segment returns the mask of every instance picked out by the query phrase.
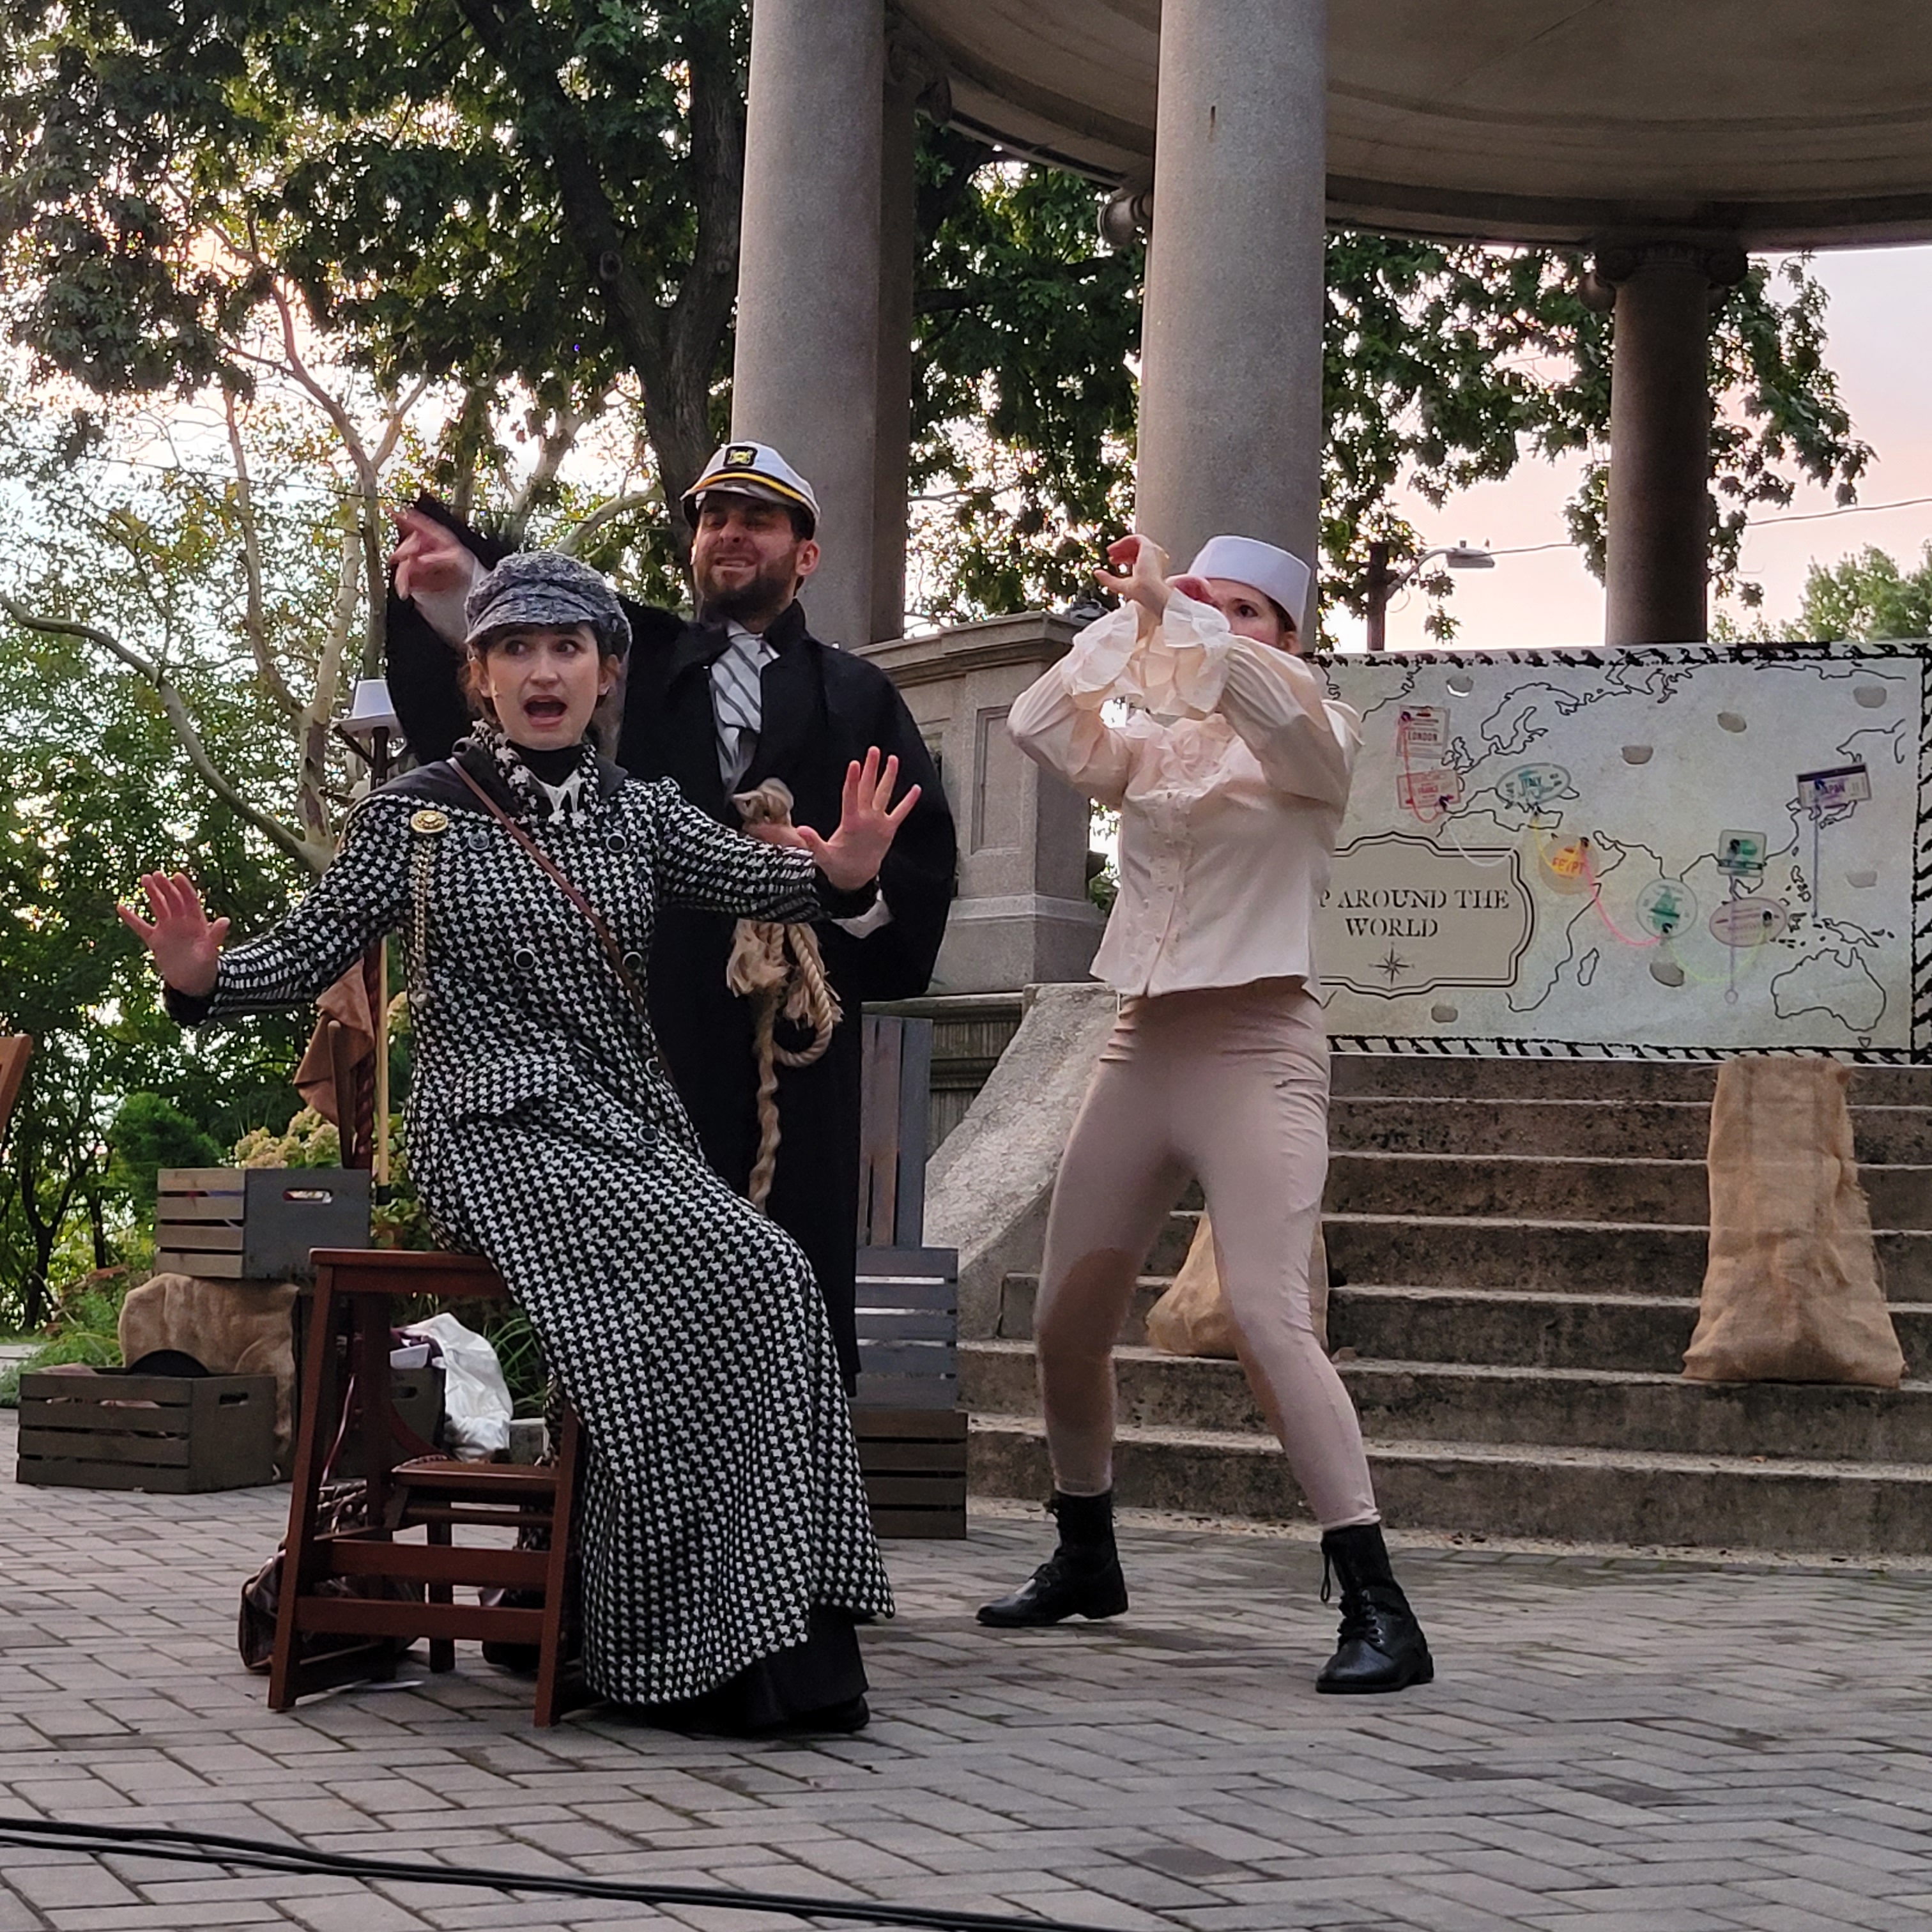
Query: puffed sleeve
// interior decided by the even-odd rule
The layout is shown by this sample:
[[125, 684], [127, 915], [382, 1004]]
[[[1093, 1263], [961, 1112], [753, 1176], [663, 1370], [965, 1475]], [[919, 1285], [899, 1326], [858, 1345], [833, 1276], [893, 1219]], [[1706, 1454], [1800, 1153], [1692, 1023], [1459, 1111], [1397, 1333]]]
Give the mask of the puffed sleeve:
[[1090, 623], [1078, 633], [1066, 656], [1050, 668], [1012, 704], [1006, 722], [1009, 733], [1023, 752], [1105, 806], [1119, 806], [1131, 776], [1132, 746], [1128, 736], [1106, 722], [1102, 707], [1111, 698], [1139, 694], [1131, 666], [1139, 644], [1135, 608], [1125, 604]]
[[1284, 794], [1313, 800], [1340, 810], [1346, 806], [1360, 733], [1360, 718], [1350, 707], [1327, 698], [1320, 676], [1305, 661], [1251, 639], [1231, 634], [1223, 659], [1217, 708], [1258, 759], [1270, 788]]
[[406, 899], [407, 802], [378, 796], [359, 806], [347, 821], [340, 848], [327, 870], [277, 928], [258, 939], [226, 948], [220, 954], [215, 986], [200, 998], [165, 988], [164, 1001], [170, 1014], [185, 1024], [310, 1004], [337, 980], [370, 942], [398, 928]]
[[857, 909], [870, 896], [839, 894], [823, 880], [811, 855], [802, 849], [770, 844], [722, 826], [684, 798], [674, 781], [665, 779], [637, 785], [651, 828], [656, 893], [660, 903], [758, 920], [797, 923]]

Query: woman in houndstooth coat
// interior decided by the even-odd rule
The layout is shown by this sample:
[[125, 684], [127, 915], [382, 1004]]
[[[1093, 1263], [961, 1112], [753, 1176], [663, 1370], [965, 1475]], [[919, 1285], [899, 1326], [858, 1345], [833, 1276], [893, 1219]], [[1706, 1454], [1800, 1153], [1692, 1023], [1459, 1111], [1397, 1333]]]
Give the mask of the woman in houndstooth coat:
[[[378, 935], [400, 931], [408, 956], [416, 1060], [406, 1111], [412, 1173], [432, 1219], [449, 1244], [489, 1257], [529, 1317], [584, 1426], [582, 1660], [590, 1688], [604, 1697], [734, 1730], [801, 1724], [853, 1729], [866, 1720], [854, 1619], [891, 1613], [830, 1330], [807, 1264], [795, 1243], [710, 1172], [663, 1066], [639, 996], [657, 910], [674, 904], [788, 922], [843, 914], [870, 882], [913, 796], [886, 810], [895, 770], [853, 768], [836, 834], [790, 833], [790, 848], [730, 832], [682, 800], [674, 784], [628, 781], [586, 734], [621, 666], [628, 626], [604, 579], [569, 559], [538, 552], [507, 559], [470, 596], [470, 683], [484, 715], [454, 755], [377, 790], [353, 812], [334, 864], [279, 928], [230, 950], [184, 875], [145, 878], [153, 922], [122, 912], [155, 954], [171, 1012], [190, 1024], [312, 1000]], [[623, 962], [621, 971], [586, 911], [496, 817], [480, 788], [602, 919]]]

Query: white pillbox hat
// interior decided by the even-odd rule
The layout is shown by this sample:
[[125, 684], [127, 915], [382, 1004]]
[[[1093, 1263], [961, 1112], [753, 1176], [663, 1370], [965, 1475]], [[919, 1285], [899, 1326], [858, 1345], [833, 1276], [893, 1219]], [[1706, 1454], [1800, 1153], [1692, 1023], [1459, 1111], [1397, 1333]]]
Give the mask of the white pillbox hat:
[[1248, 537], [1224, 535], [1210, 538], [1193, 559], [1189, 574], [1227, 580], [1248, 585], [1273, 600], [1288, 615], [1298, 633], [1304, 628], [1306, 602], [1311, 573], [1304, 560], [1275, 546]]

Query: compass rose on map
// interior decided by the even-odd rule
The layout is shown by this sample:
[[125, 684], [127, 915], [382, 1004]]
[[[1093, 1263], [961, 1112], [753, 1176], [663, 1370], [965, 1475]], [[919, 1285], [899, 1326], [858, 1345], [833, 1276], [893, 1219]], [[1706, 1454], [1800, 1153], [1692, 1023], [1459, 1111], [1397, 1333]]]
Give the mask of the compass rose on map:
[[1398, 980], [1411, 969], [1412, 963], [1400, 956], [1392, 946], [1386, 956], [1376, 963], [1375, 970], [1386, 976], [1392, 988]]

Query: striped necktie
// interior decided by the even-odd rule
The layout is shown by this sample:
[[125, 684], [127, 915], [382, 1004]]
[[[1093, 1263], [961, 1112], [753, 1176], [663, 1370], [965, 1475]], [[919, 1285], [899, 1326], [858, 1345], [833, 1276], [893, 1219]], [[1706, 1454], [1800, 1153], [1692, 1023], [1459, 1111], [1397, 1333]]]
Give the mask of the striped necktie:
[[725, 649], [712, 664], [710, 673], [718, 738], [720, 771], [728, 793], [736, 789], [752, 764], [762, 724], [761, 674], [763, 664], [772, 653], [764, 639], [733, 625]]

